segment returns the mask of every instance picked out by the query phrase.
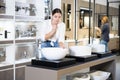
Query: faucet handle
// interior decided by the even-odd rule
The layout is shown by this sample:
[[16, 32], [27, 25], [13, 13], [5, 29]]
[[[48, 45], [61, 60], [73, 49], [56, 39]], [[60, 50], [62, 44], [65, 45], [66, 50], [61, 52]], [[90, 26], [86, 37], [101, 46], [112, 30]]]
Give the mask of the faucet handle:
[[36, 39], [36, 44], [38, 48], [41, 43], [41, 39]]

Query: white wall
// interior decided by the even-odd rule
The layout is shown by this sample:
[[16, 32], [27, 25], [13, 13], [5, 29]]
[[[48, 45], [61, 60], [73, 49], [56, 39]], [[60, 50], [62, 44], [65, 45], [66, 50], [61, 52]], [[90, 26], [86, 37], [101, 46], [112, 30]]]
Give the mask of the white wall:
[[6, 14], [9, 15], [13, 15], [14, 14], [15, 6], [14, 8], [15, 3], [14, 5], [14, 0], [6, 0]]
[[56, 8], [60, 8], [61, 10], [61, 0], [53, 0], [53, 9]]
[[36, 0], [36, 10], [37, 8], [36, 15], [38, 16], [42, 19], [44, 19], [45, 14], [44, 13], [45, 11], [43, 6], [45, 6], [44, 1], [45, 0]]

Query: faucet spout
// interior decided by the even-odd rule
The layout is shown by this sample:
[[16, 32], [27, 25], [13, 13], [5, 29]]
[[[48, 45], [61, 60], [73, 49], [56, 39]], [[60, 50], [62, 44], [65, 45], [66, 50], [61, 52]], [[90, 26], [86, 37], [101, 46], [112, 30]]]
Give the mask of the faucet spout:
[[40, 59], [41, 57], [41, 40], [40, 39], [36, 39], [36, 59]]

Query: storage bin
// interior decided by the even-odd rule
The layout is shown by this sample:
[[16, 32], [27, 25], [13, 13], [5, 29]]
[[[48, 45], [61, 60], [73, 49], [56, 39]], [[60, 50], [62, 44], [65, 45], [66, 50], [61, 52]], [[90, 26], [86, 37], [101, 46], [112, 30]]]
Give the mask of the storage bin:
[[86, 73], [76, 73], [74, 74], [68, 75], [66, 76], [66, 80], [90, 80], [90, 75]]
[[107, 80], [109, 77], [111, 73], [110, 72], [100, 71], [96, 71], [91, 73], [90, 72], [91, 80]]

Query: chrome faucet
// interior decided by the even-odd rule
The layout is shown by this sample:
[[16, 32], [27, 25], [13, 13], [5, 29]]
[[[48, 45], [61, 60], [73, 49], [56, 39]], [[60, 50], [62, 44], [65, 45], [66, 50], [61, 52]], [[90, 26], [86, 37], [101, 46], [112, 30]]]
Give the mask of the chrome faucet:
[[41, 53], [41, 40], [40, 39], [36, 39], [36, 59], [40, 59], [42, 51]]

